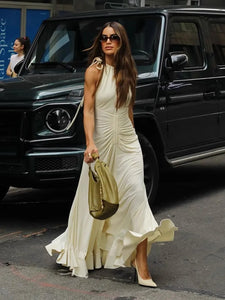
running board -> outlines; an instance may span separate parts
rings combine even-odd
[[[177,158],[173,159],[168,159],[169,164],[173,165],[171,166],[176,166],[181,165],[186,163],[195,161],[206,158],[218,155],[223,154],[225,153],[225,148],[223,147],[224,148],[219,148],[214,150],[205,152],[201,152],[197,154],[190,155]]]

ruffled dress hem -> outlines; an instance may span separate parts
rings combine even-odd
[[[151,248],[151,244],[158,242],[166,242],[174,240],[174,232],[178,229],[170,219],[163,219],[160,223],[153,231],[149,231],[143,234],[130,231],[127,231],[125,234],[121,233],[121,235],[110,239],[107,233],[102,232],[101,240],[96,243],[99,247],[95,247],[93,251],[85,253],[65,242],[66,240],[66,231],[45,247],[51,257],[55,253],[59,253],[56,261],[57,263],[69,268],[72,272],[72,276],[88,278],[88,270],[99,269],[103,267],[109,269],[115,269],[121,267],[130,267],[136,255],[136,249],[139,243],[146,239],[148,242],[148,255]],[[112,244],[110,246],[110,240],[112,240]],[[105,234],[107,237],[103,238]]]

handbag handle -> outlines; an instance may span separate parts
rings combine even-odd
[[[76,112],[72,120],[68,125],[65,130],[67,130],[68,131],[72,126],[76,119],[80,109],[83,105],[84,101],[84,97],[83,96],[82,100],[81,100]]]
[[[99,159],[99,155],[96,153],[94,153],[91,155],[94,160],[94,161],[98,159]],[[91,169],[91,163],[88,163],[89,169]]]
[[[99,155],[96,153],[92,153],[92,155],[91,155],[94,160],[99,159]]]

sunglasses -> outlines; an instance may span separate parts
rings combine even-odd
[[[115,41],[119,41],[120,39],[120,37],[116,34],[111,34],[110,36],[104,35],[101,36],[100,41],[105,43],[106,42],[107,42],[109,38],[110,42]]]

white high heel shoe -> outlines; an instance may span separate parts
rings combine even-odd
[[[138,278],[138,284],[143,286],[155,288],[157,287],[157,284],[151,279],[143,279],[140,275],[138,271],[138,268],[135,260],[135,264],[134,266],[136,270]]]

